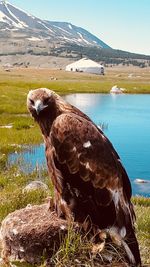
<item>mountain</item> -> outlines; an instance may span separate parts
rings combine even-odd
[[[110,48],[109,46],[92,34],[84,29],[71,24],[66,22],[57,22],[42,20],[32,15],[31,15],[24,11],[5,1],[0,1],[0,37],[7,37],[11,36],[11,39],[17,35],[19,39],[19,34],[25,38],[30,41],[39,41],[45,39],[50,42],[55,43],[63,44],[68,43],[85,46],[96,46],[102,48]]]
[[[87,57],[98,62],[111,65],[113,64],[134,65],[142,67],[150,66],[150,56],[136,54],[124,51],[113,49],[101,40],[86,30],[67,22],[57,22],[44,20],[40,19],[5,1],[0,0],[0,52],[0,65],[3,65],[10,61],[14,66],[18,64],[27,66],[41,64],[49,66],[53,61],[53,65],[58,64],[58,61],[63,58],[65,62],[79,59],[82,57]],[[60,63],[59,68],[63,67]]]

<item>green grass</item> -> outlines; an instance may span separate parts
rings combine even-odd
[[[18,167],[19,166],[8,167],[4,167],[2,171],[2,166],[1,164],[0,181],[0,221],[2,221],[8,214],[9,213],[21,208],[26,207],[27,204],[38,204],[45,200],[45,199],[48,195],[48,193],[42,190],[37,190],[29,192],[23,192],[23,188],[32,181],[35,180],[39,180],[39,175],[38,171],[35,171],[31,174],[25,174],[20,171]],[[42,173],[42,181],[46,183],[49,187],[50,188],[49,195],[51,194],[52,190],[51,191],[51,186],[49,178],[47,177],[47,173],[46,171]]]
[[[140,250],[142,259],[144,264],[149,264],[148,267],[150,264],[150,223],[150,198],[140,197],[133,197],[133,199],[132,199],[135,206],[136,217],[136,227],[137,235],[140,245]]]
[[[132,197],[132,201],[134,205],[137,205],[143,207],[150,207],[150,198],[140,197],[141,196],[137,197]]]

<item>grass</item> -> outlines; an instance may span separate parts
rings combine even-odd
[[[7,164],[4,165],[4,159],[1,164],[0,179],[0,221],[1,221],[6,217],[8,213],[13,212],[14,210],[26,207],[27,204],[38,204],[42,202],[48,195],[48,193],[42,190],[38,190],[26,192],[23,192],[24,187],[32,181],[35,180],[39,180],[39,176],[40,176],[40,181],[42,178],[42,181],[48,185],[50,189],[52,188],[46,171],[39,175],[39,172],[40,171],[36,170],[31,174],[30,175],[22,173],[19,169],[18,166],[8,167],[6,166]],[[51,192],[49,192],[50,196]]]
[[[123,251],[119,248],[117,247],[109,241],[109,242],[105,244],[105,249],[100,252],[95,252],[95,249],[97,249],[97,245],[93,245],[92,237],[91,239],[85,235],[81,235],[80,230],[74,231],[71,226],[66,236],[62,241],[60,246],[58,250],[54,254],[51,260],[52,263],[57,267],[83,266],[89,267],[104,266],[108,266],[108,263],[111,262],[111,261],[113,257],[113,263],[111,263],[111,266],[122,266],[122,264],[120,264],[125,262],[125,259],[123,255]]]
[[[137,219],[136,221],[137,237],[139,241],[140,245],[140,250],[142,259],[144,264],[149,264],[148,267],[150,264],[150,224],[150,198],[138,197],[133,197],[133,202],[135,205],[135,210]]]
[[[106,75],[102,76],[80,73],[68,73],[59,70],[21,69],[12,70],[9,74],[0,69],[0,93],[1,97],[0,106],[0,222],[9,213],[17,209],[25,207],[28,203],[35,204],[42,203],[48,194],[52,194],[52,188],[46,172],[42,172],[42,180],[48,185],[50,189],[48,193],[41,191],[37,191],[26,193],[22,193],[22,189],[31,181],[39,178],[39,173],[36,171],[29,175],[23,174],[18,168],[18,166],[8,167],[6,163],[8,153],[20,150],[27,144],[37,144],[42,142],[42,138],[38,127],[28,113],[26,107],[26,97],[29,90],[41,87],[47,87],[61,94],[79,92],[94,92],[109,93],[111,87],[116,84],[122,88],[126,88],[126,92],[131,93],[150,93],[150,80],[149,69],[129,68],[116,69],[112,68],[106,70]],[[65,240],[63,240],[60,248],[53,256],[53,263],[57,266],[96,266],[96,262],[90,252],[91,244],[85,238],[81,238],[80,233],[74,233],[71,229]],[[149,253],[150,255],[150,199],[135,197],[133,199],[137,216],[137,222],[136,226],[138,239],[140,244],[142,259],[144,264],[150,264]],[[56,77],[56,82],[50,79],[51,76]],[[10,125],[13,128],[3,128]],[[30,266],[26,264],[20,266]]]

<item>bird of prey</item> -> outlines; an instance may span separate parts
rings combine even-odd
[[[48,171],[54,185],[56,210],[59,216],[64,215],[66,219],[72,216],[76,222],[82,223],[89,217],[92,223],[101,229],[111,229],[124,240],[125,248],[128,255],[129,262],[134,266],[140,266],[141,264],[139,249],[134,229],[135,215],[131,199],[131,185],[125,169],[122,164],[120,159],[112,144],[104,134],[87,115],[75,107],[64,101],[61,97],[51,90],[43,87],[38,89],[29,91],[27,98],[27,107],[29,111],[39,125],[41,129],[45,144],[45,149]]]

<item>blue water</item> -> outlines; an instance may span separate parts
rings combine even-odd
[[[109,125],[104,134],[110,139],[118,153],[126,169],[132,184],[133,194],[148,196],[150,197],[150,95],[130,95],[124,94],[120,95],[94,94],[72,94],[64,97],[67,101],[76,106],[92,118],[95,123],[99,125],[102,123]],[[44,145],[42,145],[34,148],[32,153],[27,152],[23,152],[22,156],[25,162],[30,162],[31,168],[35,167],[36,164],[41,165],[45,164],[45,158]],[[135,183],[135,179],[140,179],[147,180],[148,183],[139,184]],[[11,154],[9,160],[12,161],[16,160],[18,156],[17,154]]]

